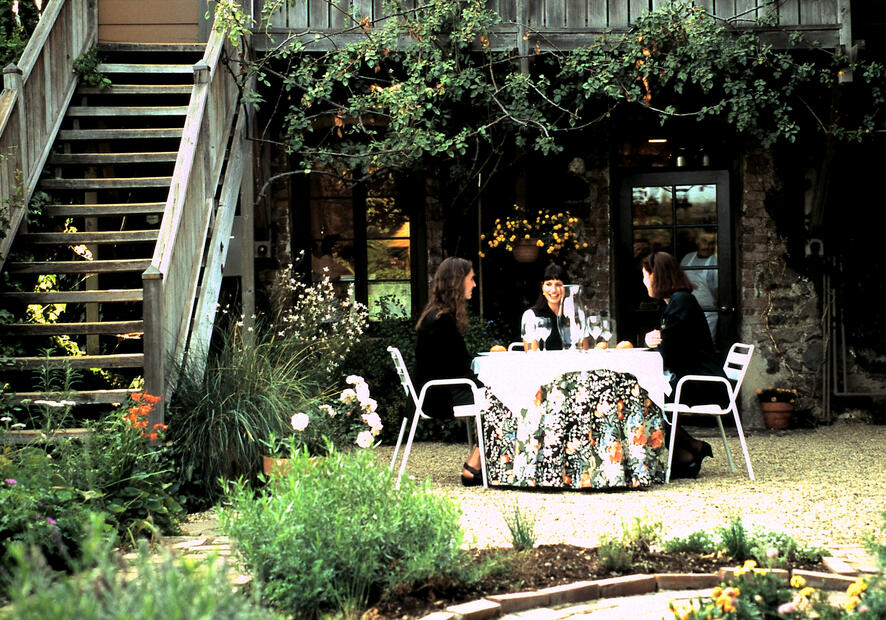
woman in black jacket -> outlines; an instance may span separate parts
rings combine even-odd
[[[468,325],[466,303],[475,288],[474,273],[470,262],[462,258],[450,257],[442,262],[435,273],[428,302],[417,323],[417,337],[415,349],[416,363],[416,386],[419,391],[425,383],[434,379],[468,378],[481,386],[481,382],[471,370],[471,357],[467,350],[463,335]],[[440,419],[453,417],[453,406],[472,404],[474,400],[473,392],[466,386],[439,386],[428,389],[422,410],[429,416]],[[463,466],[461,480],[464,486],[473,486],[482,484],[479,449],[475,446]]]
[[[706,318],[697,300],[691,292],[694,287],[677,260],[670,253],[654,252],[642,259],[643,282],[650,297],[664,302],[659,329],[648,332],[645,338],[646,345],[661,352],[665,370],[671,373],[670,381],[673,389],[681,377],[691,374],[725,376],[716,355]],[[679,426],[676,432],[672,471],[672,477],[697,477],[703,458],[713,456],[710,444],[695,439]],[[718,403],[724,405],[729,401],[723,384],[711,383],[686,384],[681,394],[681,403],[690,405]]]

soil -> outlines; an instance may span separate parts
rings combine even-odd
[[[428,583],[411,591],[396,592],[367,612],[363,618],[390,618],[405,619],[420,618],[454,604],[476,600],[488,595],[526,591],[590,580],[630,574],[655,573],[715,573],[721,567],[741,564],[728,557],[685,552],[669,553],[651,551],[635,554],[631,569],[625,572],[613,572],[601,568],[597,550],[568,544],[548,544],[517,552],[512,548],[492,548],[469,550],[472,564],[478,567],[490,563],[493,567],[486,576],[474,584],[466,585],[442,581]],[[796,563],[790,567],[811,570],[821,570],[820,564]]]

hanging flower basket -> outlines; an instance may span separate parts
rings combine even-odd
[[[518,240],[514,245],[513,252],[514,257],[517,262],[526,263],[534,262],[538,257],[540,252],[540,248],[538,245],[538,240],[534,238]]]

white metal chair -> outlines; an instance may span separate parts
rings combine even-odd
[[[415,408],[412,423],[403,453],[399,473],[397,479],[397,488],[405,472],[407,462],[411,449],[415,433],[420,419],[431,419],[423,411],[423,405],[428,389],[435,386],[448,386],[461,385],[469,387],[472,391],[474,396],[474,403],[469,405],[461,405],[453,407],[454,417],[459,418],[474,418],[481,463],[483,486],[487,487],[487,475],[482,427],[482,404],[485,399],[483,389],[470,379],[466,378],[442,379],[432,380],[423,385],[421,391],[417,395],[401,353],[398,348],[388,345],[387,350],[391,355],[402,385],[407,395],[412,398]],[[408,416],[404,416],[399,433],[397,442],[391,462],[390,469],[394,470],[407,422]],[[468,443],[472,446],[470,422],[466,419],[468,423]]]
[[[674,449],[678,415],[682,413],[716,416],[731,471],[735,470],[731,453],[728,446],[721,417],[732,413],[743,452],[750,480],[755,479],[736,403],[738,395],[755,347],[747,344],[735,343],[730,349],[723,367],[726,378],[716,376],[696,375],[686,375],[679,380],[676,387],[674,402],[665,404],[664,412],[672,414],[667,470],[665,483],[669,483]],[[729,404],[725,408],[715,404],[696,405],[692,406],[680,403],[681,392],[685,384],[691,382],[708,382],[723,383],[729,398]]]
[[[524,351],[524,345],[523,341],[518,341],[520,342],[514,342],[510,343],[508,347],[508,351]]]

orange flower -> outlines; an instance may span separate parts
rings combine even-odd
[[[648,442],[648,446],[653,449],[656,449],[662,446],[664,438],[663,437],[663,431],[660,429],[656,429],[650,436]]]
[[[143,405],[137,408],[138,415],[142,416],[146,416],[149,415],[152,409],[152,405]]]
[[[157,395],[157,396],[152,395],[145,393],[144,397],[147,402],[153,404],[157,403],[158,402],[162,399],[162,396]]]
[[[619,421],[622,421],[624,419],[624,415],[623,411],[625,404],[621,399],[617,403],[616,408],[617,406],[617,412]]]
[[[147,428],[148,424],[147,420],[140,420],[142,421],[137,421],[133,423],[133,427],[137,429],[142,429]]]
[[[564,484],[568,485],[571,484],[571,483],[572,480],[570,476],[564,474],[563,476],[563,480]]]
[[[643,445],[646,441],[645,433],[645,429],[643,425],[640,425],[634,429],[633,444],[636,445]]]
[[[142,432],[141,436],[148,439],[152,441],[157,440],[158,436],[159,435],[155,432],[150,433],[146,433]]]
[[[135,402],[140,402],[140,401],[142,397],[142,393],[138,392],[135,392],[130,395],[131,400]]]
[[[168,426],[165,424],[155,424],[153,427],[154,430],[159,430],[163,431],[167,430]]]
[[[618,463],[622,461],[623,457],[622,448],[621,443],[616,441],[608,447],[608,451],[611,463]]]

